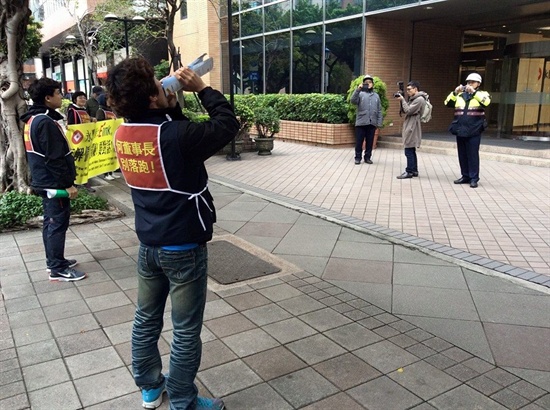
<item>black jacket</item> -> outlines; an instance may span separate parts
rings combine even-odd
[[[31,145],[26,143],[27,157],[32,179],[31,185],[34,189],[41,190],[50,188],[55,189],[65,189],[73,186],[76,174],[74,159],[64,134],[57,121],[63,118],[57,111],[50,109],[43,105],[35,104],[20,119],[27,123],[34,116],[29,132]]]
[[[204,190],[207,185],[208,177],[204,161],[213,155],[233,139],[239,128],[239,124],[229,103],[220,92],[208,87],[199,93],[199,97],[210,116],[210,120],[202,123],[192,123],[183,115],[179,106],[168,109],[149,110],[140,120],[130,121],[119,128],[118,132],[125,129],[131,132],[133,124],[162,124],[160,131],[160,141],[163,153],[162,162],[172,189],[193,194],[202,193],[200,198],[192,199],[187,195],[175,192],[132,188],[132,197],[135,207],[135,219],[136,232],[141,242],[150,246],[158,246],[181,245],[189,243],[203,243],[211,239],[215,220],[215,211],[212,197],[208,189]],[[119,157],[122,173],[129,172]]]

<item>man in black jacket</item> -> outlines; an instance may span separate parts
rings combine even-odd
[[[226,145],[237,133],[239,125],[231,106],[221,93],[206,86],[200,77],[186,66],[173,73],[185,91],[197,92],[210,117],[208,122],[192,123],[182,113],[173,93],[165,93],[150,64],[141,57],[123,60],[108,73],[107,88],[111,105],[117,116],[126,118],[127,122],[118,127],[115,136],[115,147],[121,171],[130,187],[135,208],[135,225],[140,244],[138,260],[138,298],[132,335],[132,366],[136,384],[142,391],[143,408],[157,408],[162,402],[163,391],[167,390],[170,401],[170,409],[224,409],[222,400],[199,397],[194,381],[201,360],[201,342],[200,337],[207,290],[207,243],[212,237],[215,212],[212,197],[207,187],[208,176],[203,162]],[[162,330],[164,310],[168,294],[171,298],[173,331],[170,360],[169,377],[162,374],[162,365],[157,343]]]
[[[77,188],[73,185],[76,174],[74,160],[63,131],[57,121],[64,117],[55,110],[61,107],[62,96],[59,83],[49,78],[42,78],[33,82],[29,88],[29,93],[34,103],[27,112],[20,118],[26,123],[24,134],[25,146],[32,179],[31,185],[35,192],[42,197],[44,213],[43,232],[43,239],[46,256],[47,269],[50,273],[49,277],[50,281],[77,281],[85,278],[86,274],[71,268],[77,264],[76,260],[66,259],[64,255],[66,232],[69,226],[70,212],[70,199],[76,198],[78,192]],[[68,197],[61,197],[47,198],[46,189],[67,190]]]

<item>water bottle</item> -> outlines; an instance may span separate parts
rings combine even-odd
[[[204,60],[206,53],[205,53],[199,57],[189,64],[188,68],[192,69],[195,73],[201,77],[212,70],[213,66],[213,60],[212,56]],[[183,86],[175,76],[170,76],[162,81],[162,86],[165,91],[170,91],[174,93],[182,89]]]

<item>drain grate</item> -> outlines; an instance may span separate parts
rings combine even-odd
[[[212,241],[208,243],[208,251],[209,255],[208,264],[208,275],[217,282],[225,285],[260,277],[280,272],[282,270],[274,265],[225,240]]]

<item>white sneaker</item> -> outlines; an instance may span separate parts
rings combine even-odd
[[[115,179],[117,179],[121,178],[121,176],[114,173],[110,175]]]
[[[115,179],[115,177],[114,176],[109,174],[108,176],[107,174],[104,178],[105,180],[109,180],[110,181]]]

